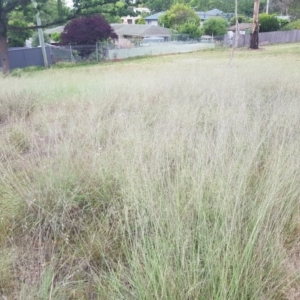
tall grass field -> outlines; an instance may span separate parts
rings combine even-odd
[[[230,66],[230,50],[217,50],[88,66],[31,72],[19,72],[17,77],[0,78],[0,299],[45,300],[89,299],[114,300],[295,300],[300,298],[300,43],[280,46],[268,46],[257,51],[237,50]]]

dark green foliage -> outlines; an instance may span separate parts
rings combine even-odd
[[[172,5],[175,2],[172,0],[150,0],[146,1],[146,4],[153,13],[158,12],[165,11],[169,9]]]
[[[8,38],[9,44],[8,42],[9,47],[23,47],[25,43],[25,40],[31,37],[33,32],[32,30],[9,30],[8,33]],[[24,27],[24,28],[28,27],[28,23],[27,23],[24,21],[18,20],[14,20],[8,23],[12,26]]]
[[[281,29],[283,30],[300,30],[300,20],[296,20],[296,21],[290,23],[286,25]]]
[[[259,16],[260,32],[268,32],[275,31],[279,30],[279,24],[278,20],[275,15],[264,14],[260,14]]]
[[[224,18],[218,17],[213,17],[204,22],[203,28],[205,34],[210,35],[216,36],[223,35],[227,32],[228,23],[227,22]]]
[[[281,29],[290,23],[290,21],[286,19],[284,19],[278,18],[279,25],[280,29]]]

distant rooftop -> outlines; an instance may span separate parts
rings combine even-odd
[[[59,26],[51,28],[45,30],[45,33],[49,35],[56,32],[61,33],[65,30],[64,29],[65,25],[61,26]]]
[[[251,29],[253,25],[252,23],[241,23],[238,25],[239,31],[244,31],[248,29]],[[232,25],[234,26],[231,26],[227,29],[230,31],[235,31],[236,29],[236,25]]]
[[[161,11],[163,12],[159,12],[150,16],[143,18],[146,20],[150,20],[148,21],[153,20],[158,20],[159,17],[165,13],[165,11]]]

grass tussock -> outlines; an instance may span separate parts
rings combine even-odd
[[[299,288],[297,261],[299,250],[300,142],[299,63],[292,52],[279,59],[277,49],[260,52],[237,52],[232,67],[228,67],[229,52],[209,52],[94,67],[53,70],[19,78],[4,78],[0,83],[0,295],[6,299],[199,299],[296,299]]]

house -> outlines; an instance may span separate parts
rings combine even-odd
[[[136,24],[138,19],[141,17],[139,16],[134,17],[127,15],[129,16],[125,16],[121,17],[122,23],[125,24]],[[139,13],[150,13],[150,10],[148,8],[142,7],[134,7],[133,10],[133,12],[138,14]]]
[[[153,36],[158,37],[162,37],[166,40],[168,40],[171,36],[171,32],[169,29],[157,26],[151,25],[142,25],[134,24],[130,25],[126,24],[110,24],[119,38],[135,39],[137,38],[141,39],[145,37],[149,37]]]
[[[159,17],[165,13],[165,11],[164,11],[157,13],[153,15],[149,16],[145,18],[144,18],[146,22],[147,25],[153,25],[158,26],[158,21]]]
[[[141,17],[137,17],[129,16],[130,15],[121,17],[121,19],[123,24],[136,24],[138,19]]]
[[[253,25],[252,23],[241,23],[238,25],[239,33],[240,34],[246,34],[251,32]],[[236,25],[235,25],[228,27],[228,31],[233,32],[233,34],[236,30]]]
[[[118,36],[119,40],[115,42],[119,48],[131,48],[135,46],[135,41],[141,41],[145,38],[151,38],[160,39],[165,42],[171,38],[171,32],[169,29],[153,25],[145,25],[131,24],[133,25],[125,24],[110,24],[114,31]]]
[[[227,19],[228,20],[234,15],[232,14],[228,14],[218,9],[214,9],[204,12],[197,12],[196,10],[196,13],[199,17],[201,21],[201,24],[208,19],[212,17],[223,17]],[[163,11],[147,17],[146,16],[145,20],[148,25],[154,25],[158,26],[158,21],[159,17],[165,13],[165,11]]]
[[[59,26],[47,29],[45,31],[46,34],[51,35],[53,33],[57,33],[55,32],[60,33],[62,33],[64,30],[65,25],[61,26]]]
[[[207,20],[212,17],[222,17],[224,16],[224,12],[220,11],[222,10],[217,9],[213,9],[205,12],[196,12],[196,13],[199,17],[202,23],[203,22]]]

